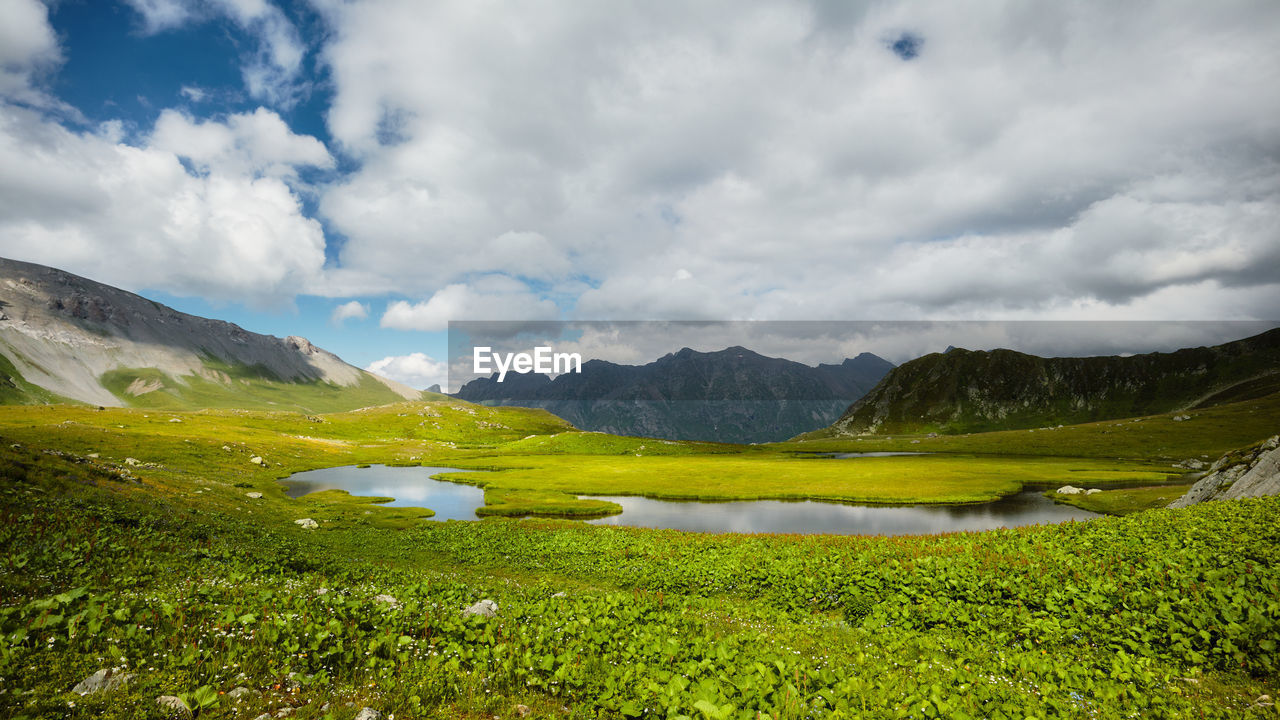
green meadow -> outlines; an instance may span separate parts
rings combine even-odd
[[[481,407],[442,399],[329,414],[223,409],[195,411],[47,406],[0,407],[0,716],[18,718],[161,718],[156,696],[178,695],[198,718],[288,717],[351,720],[365,706],[399,718],[563,717],[780,718],[1273,717],[1280,669],[1280,501],[1275,498],[1142,512],[1083,523],[921,537],[718,535],[590,526],[568,519],[491,518],[476,522],[428,522],[430,509],[392,507],[334,490],[290,500],[278,480],[300,470],[374,463],[431,465],[486,470],[447,478],[485,485],[485,515],[593,516],[617,511],[606,502],[577,500],[577,493],[689,499],[813,498],[873,503],[980,502],[1033,486],[1116,487],[1080,500],[1118,514],[1178,494],[1187,480],[1172,464],[1251,444],[1276,432],[1277,397],[1194,412],[1186,422],[1163,416],[1040,431],[961,436],[828,439],[753,447],[676,442],[579,432],[540,410]],[[71,687],[107,666],[133,676],[117,689],[81,696]],[[915,449],[935,455],[831,460],[811,452]],[[495,617],[463,616],[462,609],[485,597],[500,606]]]

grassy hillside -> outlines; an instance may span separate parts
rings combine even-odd
[[[153,368],[121,368],[107,372],[101,378],[102,385],[127,406],[160,410],[184,410],[206,408],[278,409],[310,413],[337,412],[397,402],[405,399],[371,376],[362,376],[357,385],[345,386],[320,380],[304,381],[281,381],[265,369],[207,363],[207,376],[187,375],[176,378]]]
[[[1211,405],[1253,399],[1275,392],[1280,384],[1280,328],[1224,345],[1123,357],[1044,358],[1008,350],[974,351],[959,349],[920,357],[892,370],[872,391],[851,406],[825,434],[833,436],[917,432],[962,433],[1075,424],[1117,418],[1205,408]]]
[[[1229,450],[1251,444],[1275,434],[1280,428],[1280,392],[1265,397],[1203,409],[1073,425],[931,437],[923,433],[855,437],[837,437],[825,431],[808,434],[789,442],[770,445],[770,449],[812,452],[845,452],[901,450],[990,454],[1060,455],[1082,457],[1164,460],[1215,459]]]
[[[900,538],[711,535],[587,526],[567,521],[416,522],[410,510],[364,505],[340,494],[289,500],[274,479],[289,470],[335,464],[412,461],[498,463],[503,448],[566,435],[564,424],[543,413],[442,403],[406,404],[314,418],[294,413],[213,410],[193,413],[36,407],[0,409],[0,549],[0,716],[15,718],[160,718],[157,696],[179,695],[204,718],[238,718],[291,711],[299,719],[352,720],[363,706],[397,717],[700,717],[704,718],[969,717],[1275,717],[1257,698],[1280,689],[1280,499],[1252,500],[1040,528]],[[593,459],[590,471],[696,459],[784,462],[777,452],[693,455],[690,447],[664,446],[671,454],[639,458],[619,439],[573,433],[560,442],[590,455],[525,455],[524,462]],[[108,666],[134,675],[122,688],[84,696],[69,691],[86,676]],[[485,597],[499,604],[494,618],[463,617],[461,609]],[[292,522],[304,516],[321,521],[314,531]]]

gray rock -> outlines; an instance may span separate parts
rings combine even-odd
[[[140,464],[140,461],[134,458],[130,457],[125,457],[124,463],[129,466],[136,466]]]
[[[263,497],[263,494],[260,492],[248,492],[244,494],[251,499],[259,499]]]
[[[1280,495],[1280,449],[1270,449],[1257,458],[1252,467],[1223,493],[1220,499],[1226,500],[1275,495]]]
[[[288,717],[294,714],[295,709],[291,707],[286,707],[279,710],[275,713],[275,718],[283,718]]]
[[[563,598],[568,597],[566,593],[562,591],[556,593],[551,596],[553,598]]]
[[[382,714],[378,711],[368,707],[363,707],[357,714],[353,720],[381,720]]]
[[[249,688],[242,686],[238,686],[227,693],[227,697],[232,700],[238,701],[252,694],[252,692]]]
[[[250,460],[251,463],[257,465],[263,465],[265,460],[260,456],[253,456]]]
[[[1210,466],[1209,473],[1198,481],[1181,497],[1170,503],[1169,508],[1181,508],[1207,501],[1248,498],[1280,494],[1280,436],[1274,436],[1250,451],[1225,455]]]
[[[1093,489],[1088,489],[1084,491],[1085,496],[1086,495],[1090,495],[1095,494],[1101,492],[1101,490],[1096,488],[1091,488]]]
[[[492,617],[497,614],[499,607],[494,601],[487,599],[482,599],[471,606],[463,610],[463,616],[478,615],[486,617]]]
[[[267,713],[263,713],[256,717],[252,720],[272,720],[271,715]]]
[[[159,707],[168,717],[175,718],[186,718],[192,716],[192,712],[189,706],[181,698],[170,695],[164,695],[156,698],[156,703]]]
[[[135,676],[130,673],[121,672],[121,668],[109,668],[99,670],[83,680],[74,687],[71,691],[83,696],[102,691],[109,691],[123,686],[130,682]]]
[[[318,529],[318,523],[314,519],[308,518],[304,518],[293,521],[298,525],[304,529]]]
[[[1081,488],[1069,485],[1067,485],[1059,488],[1056,492],[1057,494],[1068,495],[1080,494],[1085,491]]]

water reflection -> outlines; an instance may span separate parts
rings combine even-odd
[[[483,489],[473,486],[430,479],[432,475],[449,472],[472,472],[455,468],[418,466],[406,467],[375,465],[364,468],[344,466],[297,473],[284,481],[287,495],[293,499],[312,492],[334,489],[343,490],[352,495],[394,497],[393,501],[385,504],[392,506],[427,507],[435,511],[431,520],[477,520],[475,509],[484,504]]]
[[[623,506],[623,514],[589,521],[594,524],[673,529],[706,532],[903,535],[982,530],[1098,518],[1096,513],[1054,503],[1036,490],[1027,490],[994,502],[965,505],[863,506],[804,501],[758,501],[717,503],[664,501],[634,497],[599,497]]]
[[[978,530],[1089,519],[1098,515],[1081,509],[1053,503],[1038,490],[1027,490],[992,503],[961,505],[865,506],[807,501],[677,502],[635,497],[598,497],[622,505],[622,514],[589,521],[593,524],[673,529],[706,532],[905,535]],[[431,479],[432,474],[469,471],[445,467],[392,467],[377,465],[367,468],[337,467],[299,473],[284,481],[287,495],[294,498],[316,491],[338,489],[354,495],[393,497],[392,506],[429,507],[437,513],[431,520],[477,520],[475,509],[484,504],[482,488]]]

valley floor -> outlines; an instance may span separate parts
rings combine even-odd
[[[700,483],[718,492],[768,495],[777,474],[833,466],[840,478],[811,476],[813,492],[918,492],[943,472],[997,494],[1033,476],[1088,472],[1097,480],[1178,475],[1158,453],[983,455],[980,447],[956,447],[954,456],[917,458],[868,470],[792,456],[798,446],[752,449],[574,433],[545,413],[442,402],[407,404],[328,416],[228,411],[173,413],[59,407],[0,409],[0,716],[34,718],[163,717],[155,698],[178,695],[203,718],[275,716],[351,720],[366,706],[388,717],[941,717],[1274,717],[1280,667],[1280,498],[1228,502],[1054,526],[925,537],[870,537],[714,535],[588,526],[574,521],[494,519],[470,523],[422,523],[420,509],[380,507],[339,493],[290,501],[276,480],[294,470],[366,462],[404,462],[501,469],[507,491],[541,491],[568,505],[585,487],[632,487],[641,494]],[[1227,431],[1177,435],[1160,426],[1175,461],[1237,441]],[[132,676],[122,687],[81,696],[70,689],[104,667]],[[1121,427],[1069,430],[1128,447]],[[484,598],[497,603],[494,617],[464,616],[463,609]],[[890,450],[911,439],[858,441]],[[318,520],[313,531],[293,521]]]

